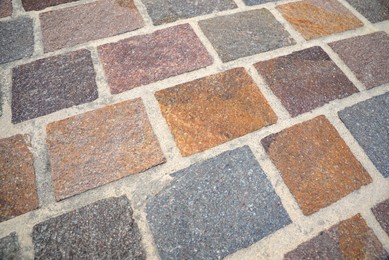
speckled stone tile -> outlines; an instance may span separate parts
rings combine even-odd
[[[60,200],[119,179],[132,174],[138,173],[165,162],[164,156],[150,124],[141,98],[112,105],[49,124],[47,128],[47,139],[54,193],[57,200]]]
[[[354,137],[362,147],[372,162],[384,177],[389,177],[389,140],[388,136],[389,130],[389,92],[385,94],[354,105],[343,110],[338,113],[340,118],[344,123]]]
[[[21,0],[22,2],[23,8],[27,11],[33,11],[33,10],[37,11],[45,9],[45,8],[54,6],[67,3],[79,1],[77,0],[42,0],[36,1],[38,0]]]
[[[33,54],[34,48],[33,22],[31,18],[25,17],[20,17],[12,20],[0,22],[0,64],[9,62],[27,57],[29,57]]]
[[[294,44],[295,42],[289,34],[284,28],[267,9],[260,9],[223,16],[213,18],[199,22],[199,26],[216,50],[223,62],[226,62],[240,58],[276,49]]]
[[[269,181],[249,148],[245,146],[234,150],[225,152],[215,157],[189,167],[172,174],[174,178],[171,185],[149,200],[146,207],[147,217],[161,259],[220,259],[240,249],[247,247],[274,232],[291,223],[289,217]]]
[[[115,94],[160,80],[205,67],[212,64],[213,60],[189,24],[184,24],[157,31],[151,34],[132,37],[118,42],[99,46],[98,50],[110,88],[112,93]]]
[[[256,85],[246,71],[242,68],[237,68],[190,82],[171,88],[158,91],[155,95],[160,105],[161,110],[173,134],[178,147],[183,156],[191,155],[208,149],[259,129],[267,125],[273,124],[277,121],[277,117]]]
[[[244,3],[249,6],[257,5],[267,3],[273,2],[277,2],[280,0],[243,0]]]
[[[345,7],[336,0],[305,0],[297,2],[290,3],[277,7],[277,8],[289,23],[307,40],[342,32],[364,26],[363,23],[358,19]]]
[[[380,224],[382,228],[388,235],[389,237],[389,199],[387,200],[382,202],[375,206],[372,210],[372,211],[375,216],[377,220]]]
[[[133,213],[130,204],[126,196],[116,198],[110,198],[96,202],[79,209],[48,220],[34,226],[32,236],[35,253],[35,259],[146,259],[146,255],[141,244],[141,236],[137,224],[132,217]]]
[[[90,51],[86,50],[80,50],[74,52],[42,59],[16,67],[12,71],[12,122],[17,123],[49,114],[62,109],[93,101],[98,98],[97,87],[95,81],[95,73],[91,57]]]
[[[143,20],[134,3],[133,0],[99,0],[94,2],[69,8],[56,10],[39,14],[40,18],[42,31],[44,48],[45,52],[53,51],[61,48],[68,47],[94,40],[112,36],[131,31],[143,27]]]
[[[318,47],[314,47],[300,51],[288,55],[257,63],[254,66],[262,76],[271,90],[280,100],[283,106],[285,107],[292,117],[305,113],[332,101],[332,100],[344,98],[359,91],[353,84],[336,65],[322,48]]]
[[[322,232],[317,236],[310,240],[300,245],[294,250],[285,255],[284,259],[386,259],[389,255],[385,250],[373,231],[368,227],[364,219],[359,214],[351,218],[343,221]]]
[[[332,125],[323,115],[296,125],[262,139],[262,143],[268,155],[280,172],[283,179],[299,205],[304,215],[310,215],[331,204],[337,201],[363,186],[372,182],[371,178],[364,168],[354,156],[346,144]]]
[[[371,22],[374,23],[380,22],[389,19],[389,1],[387,0],[368,0],[370,1],[362,0],[346,0],[349,4],[353,6],[354,8]]]
[[[12,15],[13,8],[12,7],[12,1],[10,0],[1,0],[0,3],[0,18],[7,17]]]
[[[11,137],[3,139],[0,139],[0,181],[1,185],[0,190],[0,222],[10,219],[38,208],[38,198],[35,183],[35,174],[33,156],[29,149],[30,145],[28,140],[30,136],[24,135],[16,135]]]
[[[7,260],[16,260],[21,259],[20,248],[18,240],[16,233],[12,233],[7,236],[0,239],[0,259]]]
[[[389,35],[383,31],[370,34],[351,38],[335,42],[329,44],[331,48],[335,51],[361,82],[369,89],[379,86],[383,84],[389,83]]]

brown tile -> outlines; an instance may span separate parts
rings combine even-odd
[[[12,9],[13,11],[12,5],[12,1],[10,0],[4,0],[0,1],[0,18],[1,18],[13,15],[12,14]]]
[[[49,124],[47,128],[47,143],[50,156],[52,181],[56,199],[60,200],[119,179],[128,175],[138,173],[165,162],[165,159],[150,124],[141,99],[137,99],[109,106]]]
[[[178,147],[183,156],[191,155],[208,149],[249,133],[276,122],[277,118],[275,114],[252,79],[243,68],[238,68],[232,70],[203,78],[171,88],[159,91],[155,95],[160,105],[163,114],[173,134]]]
[[[305,0],[297,2],[282,5],[277,8],[291,25],[307,40],[342,32],[363,26],[363,23],[359,20],[346,8],[336,0]]]
[[[388,235],[389,237],[389,199],[387,199],[387,200],[380,203],[373,208],[372,211],[375,216],[377,220],[380,224],[383,229]]]
[[[276,134],[274,134],[262,139],[262,143],[270,158],[281,173],[283,179],[305,215],[310,215],[335,202],[364,185],[371,183],[372,179],[360,163],[353,155],[348,147],[336,130],[324,116],[320,116],[300,124],[295,125]]]
[[[33,210],[38,207],[38,198],[35,183],[35,175],[33,157],[29,149],[28,136],[26,135],[16,135],[11,137],[0,140],[0,181],[1,185],[0,190],[0,222],[13,218],[17,216]]]
[[[77,0],[38,0],[40,1],[34,0],[22,0],[22,4],[25,10],[28,11],[36,10],[37,11],[42,10],[48,7],[54,6],[71,2],[79,1]]]
[[[134,37],[117,42],[100,46],[98,50],[112,93],[116,94],[143,85],[194,70],[205,67],[212,64],[212,59],[209,55],[204,47],[189,24],[184,24],[173,27],[157,31],[151,34]]]

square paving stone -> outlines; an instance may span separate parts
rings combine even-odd
[[[7,260],[13,260],[22,259],[21,256],[20,251],[20,247],[16,233],[11,233],[11,234],[7,236],[0,239],[0,259]]]
[[[270,183],[248,146],[246,146],[222,154],[179,171],[173,174],[174,179],[170,186],[166,188],[159,194],[148,201],[146,210],[148,219],[161,259],[220,259],[238,250],[249,246],[257,241],[291,223],[288,215]]]
[[[389,1],[387,0],[368,0],[370,1],[362,0],[346,0],[349,4],[353,6],[357,11],[367,18],[370,22],[374,23],[383,21],[389,19]]]
[[[389,255],[385,250],[373,231],[368,227],[364,219],[359,214],[351,218],[343,221],[322,232],[317,236],[310,240],[300,245],[294,250],[285,255],[284,259],[387,259]]]
[[[95,73],[91,57],[90,51],[86,50],[80,50],[74,52],[52,57],[41,59],[27,64],[21,65],[13,69],[12,74],[12,122],[17,123],[49,114],[62,109],[93,101],[98,98],[97,86],[95,82]]]
[[[10,0],[1,0],[0,3],[0,18],[1,18],[13,15],[12,14],[13,9],[12,6],[12,1]]]
[[[4,21],[0,22],[0,64],[9,62],[27,57],[29,57],[33,54],[34,48],[33,21],[31,18],[25,17],[20,17],[14,20]]]
[[[362,147],[372,162],[384,177],[389,177],[389,107],[389,93],[365,101],[343,110],[338,113],[340,118],[344,123],[354,137]]]
[[[199,26],[216,50],[223,62],[226,62],[240,58],[276,49],[294,44],[295,42],[289,34],[284,28],[267,9],[261,9],[259,10],[253,10],[230,15],[217,17],[205,20],[199,22]]]
[[[345,7],[336,0],[306,0],[278,6],[277,8],[289,23],[307,40],[342,32],[364,26],[363,23],[358,19]]]
[[[133,213],[130,204],[126,196],[115,198],[110,198],[102,200],[79,209],[56,217],[34,226],[32,236],[35,252],[35,259],[145,259],[146,257],[141,242],[141,236],[139,232],[137,224],[132,217]]]
[[[47,141],[50,158],[52,180],[56,199],[60,200],[119,179],[132,174],[138,173],[165,162],[165,159],[158,142],[149,122],[144,106],[140,98],[109,106],[49,124],[47,128]]]
[[[358,79],[369,89],[389,83],[389,35],[383,31],[370,34],[351,38],[335,42],[329,44],[332,49],[336,52],[345,63],[353,72]]]
[[[33,158],[32,154],[29,150],[30,146],[27,135],[17,135],[0,140],[0,199],[0,222],[10,219],[38,208],[38,198],[35,183],[35,174]]]
[[[112,93],[116,94],[128,90],[160,80],[205,67],[212,64],[212,59],[199,39],[189,24],[184,24],[157,31],[151,34],[132,37],[121,41],[100,46],[98,50]]]
[[[43,37],[44,51],[48,52],[62,48],[72,46],[89,41],[108,37],[131,31],[143,27],[143,20],[134,3],[133,0],[99,0],[91,3],[63,9],[56,10],[40,14],[40,18]]]
[[[262,143],[268,155],[280,172],[285,183],[295,198],[301,209],[305,215],[310,215],[331,204],[337,201],[363,186],[372,182],[371,177],[352,153],[349,148],[329,121],[322,115],[311,120],[295,125],[280,132],[262,139]]]
[[[77,0],[38,0],[40,1],[34,0],[22,0],[22,4],[25,11],[31,11],[35,10],[37,11],[42,10],[48,7],[54,6],[71,2],[79,1]]]
[[[382,202],[375,206],[372,210],[372,211],[375,216],[377,220],[380,224],[382,228],[388,235],[389,237],[389,199],[387,200]]]
[[[313,47],[302,51],[294,52],[289,55],[276,58],[258,63],[254,65],[257,70],[261,74],[271,90],[280,100],[282,104],[288,111],[292,117],[305,113],[336,99],[340,99],[351,95],[359,91],[330,58],[322,48],[318,47]]]
[[[257,130],[267,125],[273,124],[277,121],[277,117],[256,85],[246,71],[242,68],[238,68],[203,78],[168,89],[158,91],[155,95],[160,105],[161,110],[173,134],[178,147],[183,156],[191,155],[208,149]]]

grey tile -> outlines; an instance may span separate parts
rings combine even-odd
[[[7,236],[0,239],[0,259],[5,260],[11,260],[21,259],[20,250],[20,245],[19,247],[18,239],[16,233],[12,233]]]
[[[374,23],[383,21],[389,19],[389,1],[387,0],[346,0],[349,4],[353,6],[357,11],[367,18],[370,22]]]
[[[271,2],[276,2],[280,0],[243,0],[244,3],[249,6],[257,5]]]

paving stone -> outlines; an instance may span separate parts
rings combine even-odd
[[[272,91],[280,100],[282,104],[288,111],[292,117],[305,113],[336,99],[340,99],[351,95],[359,91],[353,84],[336,65],[322,48],[318,47],[314,47],[300,51],[288,55],[257,63],[254,66],[263,77],[269,87]]]
[[[362,147],[373,163],[384,177],[389,177],[389,141],[388,137],[389,129],[389,93],[365,101],[343,110],[338,113],[340,118],[344,123],[354,137]]]
[[[165,162],[164,156],[150,124],[141,99],[137,99],[109,106],[49,124],[47,128],[47,141],[50,158],[52,180],[56,199],[60,200],[119,179],[132,174],[138,173]]]
[[[363,23],[358,19],[345,7],[336,0],[306,0],[278,6],[277,8],[291,25],[307,40],[342,32],[364,26]]]
[[[377,220],[380,224],[382,228],[388,235],[389,237],[389,199],[387,200],[382,202],[375,206],[372,210],[372,211],[375,216]]]
[[[12,233],[7,236],[0,239],[0,259],[9,260],[13,259],[11,260],[21,259],[20,248],[18,241],[18,239],[16,233]]]
[[[191,155],[208,149],[259,129],[267,125],[273,124],[277,121],[277,117],[256,85],[246,71],[242,68],[238,68],[203,78],[168,89],[158,91],[155,95],[160,105],[161,110],[173,134],[178,147],[183,156]]]
[[[354,156],[346,144],[332,125],[323,115],[310,120],[296,125],[262,139],[262,143],[268,155],[280,172],[283,179],[305,215],[310,215],[331,204],[339,200],[359,188],[372,182],[371,178],[364,168]]]
[[[0,18],[1,18],[13,15],[12,14],[13,9],[12,6],[12,1],[10,0],[1,0],[0,3]]]
[[[3,139],[0,139],[0,181],[1,185],[0,190],[0,222],[5,221],[38,208],[38,198],[35,183],[35,175],[33,157],[29,149],[30,146],[27,140],[30,137],[21,135],[16,135],[11,137]]]
[[[95,81],[95,74],[91,57],[90,51],[86,50],[80,50],[74,52],[52,57],[41,59],[27,64],[21,65],[13,69],[12,74],[12,122],[17,123],[49,114],[62,109],[93,101],[98,97],[97,87]]]
[[[246,146],[222,154],[174,173],[172,183],[159,194],[148,201],[146,209],[148,221],[156,243],[161,259],[219,259],[238,250],[249,246],[257,241],[291,223],[288,215],[282,205],[280,200],[248,146]]]
[[[223,16],[213,18],[199,22],[199,25],[204,33],[218,53],[223,62],[227,62],[235,59],[260,53],[291,45],[295,42],[284,28],[267,9],[260,9]]]
[[[188,23],[153,32],[152,34],[137,36],[120,41],[116,43],[107,44],[99,47],[98,50],[112,93],[116,94],[139,86],[144,85],[173,76],[205,67],[212,64],[212,59]]]
[[[317,236],[310,240],[300,245],[294,250],[285,255],[284,259],[386,259],[389,255],[385,250],[373,231],[369,228],[363,218],[359,214],[351,218],[343,221],[322,232]]]
[[[374,23],[383,21],[389,19],[389,1],[385,0],[368,0],[370,1],[362,0],[346,0],[349,4],[353,6],[357,11],[367,18],[370,22]]]
[[[280,0],[243,0],[244,3],[249,6],[257,5],[271,2],[276,2]]]
[[[29,57],[33,54],[34,48],[33,22],[31,18],[25,17],[20,17],[13,20],[0,22],[0,64],[9,62],[27,57]]]
[[[25,11],[31,11],[35,10],[37,11],[45,9],[45,8],[54,6],[67,3],[79,1],[77,0],[38,0],[40,1],[32,0],[22,0],[22,4]]]
[[[379,86],[383,84],[389,83],[389,68],[388,64],[389,60],[389,35],[383,31],[370,34],[351,38],[335,42],[329,44],[332,49],[336,52],[345,63],[353,72],[358,79],[369,89]]]
[[[53,51],[62,48],[72,46],[86,42],[116,35],[134,30],[143,27],[143,20],[134,3],[133,0],[99,0],[94,2],[69,8],[51,11],[40,14],[40,18],[42,31],[44,48],[45,52]]]
[[[35,259],[145,259],[146,257],[141,242],[141,238],[137,224],[132,217],[133,213],[131,208],[130,203],[126,197],[122,197],[105,199],[89,205],[82,208],[56,217],[34,226],[32,235],[35,252]]]

